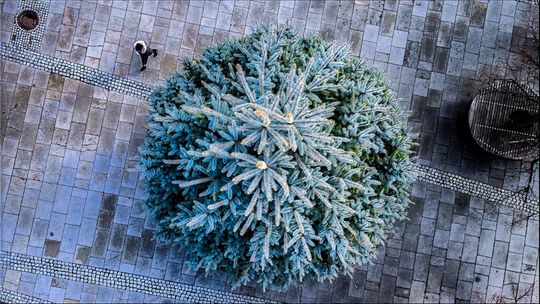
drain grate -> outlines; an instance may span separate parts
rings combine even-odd
[[[540,103],[536,94],[528,89],[511,80],[497,80],[480,91],[473,101],[469,113],[469,126],[473,137],[480,146],[486,151],[501,157],[519,160],[533,160],[538,158],[539,148],[539,134],[540,128],[538,115]]]
[[[39,18],[38,13],[33,10],[30,10],[26,9],[28,10],[23,10],[17,17],[17,24],[24,30],[29,31],[34,29],[38,26],[39,22]]]
[[[17,14],[14,19],[11,37],[10,44],[18,48],[36,51],[40,50],[46,22],[48,14],[48,4],[45,3],[39,0],[20,0]]]

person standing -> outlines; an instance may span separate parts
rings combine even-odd
[[[134,47],[135,51],[140,55],[142,62],[143,67],[139,70],[143,72],[146,68],[146,64],[151,54],[153,54],[155,58],[156,57],[158,53],[158,49],[151,49],[144,41],[140,40],[135,42]]]

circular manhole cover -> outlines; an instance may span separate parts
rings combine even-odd
[[[39,18],[38,13],[32,10],[23,10],[17,17],[17,22],[20,27],[25,30],[29,31],[34,29],[37,27],[39,22]]]

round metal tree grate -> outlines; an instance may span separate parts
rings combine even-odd
[[[473,138],[486,151],[501,157],[519,160],[533,160],[538,159],[539,147],[539,109],[540,103],[536,94],[531,90],[509,80],[497,80],[482,89],[472,102],[469,113],[469,125]]]
[[[38,26],[39,22],[39,18],[38,13],[32,10],[23,10],[17,17],[17,22],[18,26],[24,30],[29,31],[34,29]]]

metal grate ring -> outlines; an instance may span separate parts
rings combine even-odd
[[[538,159],[539,149],[539,104],[538,95],[531,90],[522,86],[511,80],[497,80],[482,89],[472,102],[469,112],[469,125],[473,138],[484,150],[498,156],[511,159],[532,161]]]

